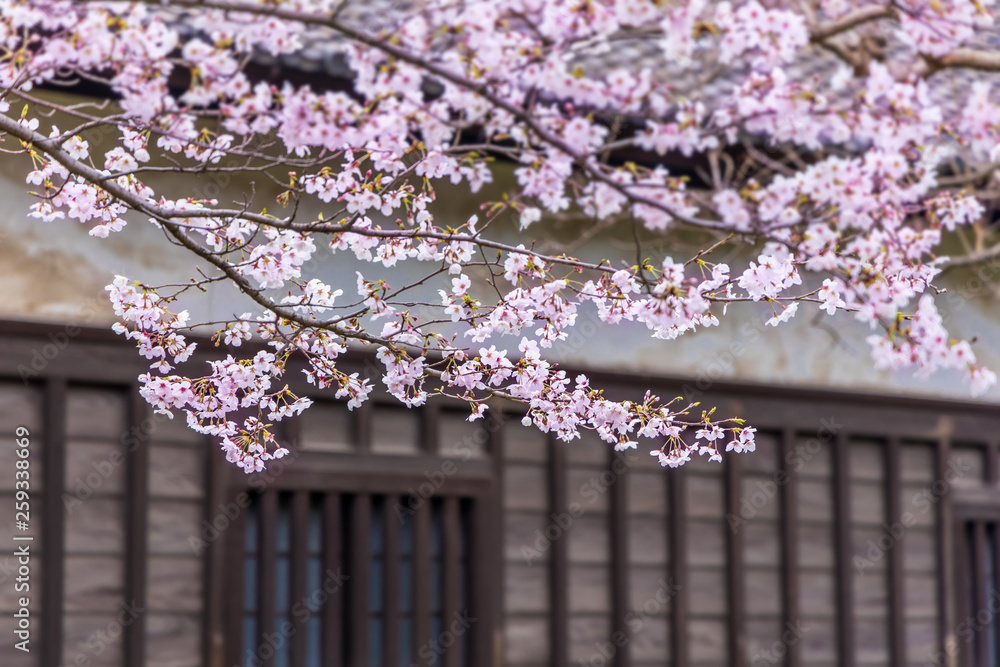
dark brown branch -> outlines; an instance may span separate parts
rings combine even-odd
[[[1000,71],[1000,51],[983,51],[963,48],[959,48],[940,58],[935,59],[925,56],[929,70],[928,75],[940,70],[950,68],[961,68],[993,72]]]
[[[998,257],[1000,257],[1000,243],[984,250],[959,257],[951,258],[944,264],[944,271],[955,268],[976,265]]]
[[[389,56],[418,67],[428,73],[480,95],[496,107],[509,113],[525,125],[544,143],[571,157],[576,165],[594,178],[619,192],[635,203],[646,205],[665,212],[681,222],[695,226],[728,231],[728,226],[720,222],[691,217],[679,213],[659,201],[639,195],[603,172],[600,168],[590,163],[561,138],[543,128],[531,114],[519,106],[506,100],[490,91],[489,82],[474,81],[411,53],[405,49],[368,34],[328,16],[287,10],[265,5],[254,5],[242,2],[229,2],[225,0],[169,0],[170,5],[194,9],[238,12],[271,17],[299,23],[326,27],[356,42],[378,50]],[[153,0],[141,0],[147,4],[162,4]]]
[[[816,42],[822,42],[861,25],[875,20],[892,18],[896,18],[896,11],[892,6],[870,5],[856,10],[834,21],[818,26],[811,31],[811,41]]]

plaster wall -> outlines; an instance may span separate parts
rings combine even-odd
[[[719,379],[797,386],[847,389],[968,399],[968,394],[957,375],[943,373],[921,380],[908,373],[890,374],[874,370],[865,338],[869,330],[843,315],[832,317],[807,304],[792,321],[777,328],[764,326],[772,311],[764,304],[732,305],[719,326],[670,341],[653,340],[644,326],[603,327],[589,305],[580,316],[576,333],[553,350],[555,359],[573,367],[691,377],[702,389]],[[32,200],[23,179],[27,169],[22,159],[6,157],[0,166],[0,318],[108,326],[115,320],[103,288],[119,273],[151,285],[184,283],[198,274],[199,258],[166,243],[162,232],[136,216],[123,231],[105,240],[88,236],[88,227],[73,221],[40,222],[25,215]],[[976,339],[975,353],[995,370],[1000,370],[1000,262],[950,275],[942,282],[950,290],[939,301],[953,335]],[[543,227],[539,249],[563,250],[582,258],[620,256],[625,263],[635,262],[630,228],[609,228],[580,241],[590,230],[579,223],[558,223]],[[197,318],[219,319],[248,310],[246,299],[230,286],[217,287],[206,294],[188,294],[182,304]],[[214,196],[225,202],[241,197],[248,182],[202,178],[185,182],[161,180],[153,185],[166,196]],[[317,275],[353,294],[358,261],[341,254],[332,256],[323,249],[313,265]],[[439,219],[458,225],[477,210],[478,199],[458,190],[439,190]],[[649,239],[643,254],[657,259],[668,253],[680,260],[692,256],[700,246],[698,237],[675,234],[668,238]],[[388,271],[368,264],[365,274],[384,276],[393,284],[401,284],[419,277],[408,264]],[[750,248],[741,256],[712,257],[714,261],[727,261],[736,269],[753,256]],[[274,210],[273,193],[257,184],[257,202]],[[516,243],[514,218],[501,222],[501,233]],[[519,339],[512,337],[496,343],[513,351]],[[994,388],[984,400],[1000,402],[1000,389]],[[510,169],[499,168],[498,181],[510,178]],[[304,216],[314,215],[318,210],[302,210]]]

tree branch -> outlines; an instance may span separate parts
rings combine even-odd
[[[943,266],[942,274],[948,270],[955,268],[979,264],[995,258],[1000,257],[1000,243],[981,251],[955,258],[950,258]]]
[[[897,16],[896,10],[892,6],[870,5],[858,9],[834,21],[818,26],[811,31],[811,42],[822,42],[832,37],[850,30],[865,23],[880,19],[893,18]]]
[[[961,68],[994,72],[1000,71],[1000,51],[985,51],[963,48],[959,48],[942,57],[936,59],[925,55],[924,58],[928,65],[928,74],[932,74],[937,71],[950,68]]]
[[[276,18],[299,23],[326,27],[356,42],[378,50],[389,56],[408,63],[444,80],[471,91],[487,100],[496,107],[510,114],[524,124],[543,142],[572,158],[573,162],[593,178],[618,191],[634,203],[646,205],[666,213],[681,222],[698,227],[727,231],[729,227],[724,223],[683,215],[658,201],[639,195],[606,174],[597,166],[590,163],[585,155],[578,154],[571,146],[559,137],[540,126],[535,117],[519,106],[491,92],[488,81],[474,81],[386,41],[365,33],[332,17],[283,9],[272,6],[250,4],[225,0],[169,0],[169,5],[194,9],[245,13]],[[157,0],[139,0],[143,3],[156,6],[162,4]],[[82,0],[89,3],[97,0]]]

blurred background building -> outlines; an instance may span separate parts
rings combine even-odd
[[[648,388],[665,397],[679,395],[745,418],[758,429],[757,452],[663,471],[646,451],[618,454],[591,438],[564,444],[521,424],[519,406],[495,404],[488,420],[469,424],[462,406],[440,401],[409,411],[382,394],[354,413],[325,393],[312,393],[317,405],[282,431],[294,454],[260,474],[243,476],[209,440],[150,411],[138,395],[136,377],[147,368],[132,346],[108,331],[113,317],[103,288],[117,272],[150,284],[186,281],[195,264],[139,219],[108,240],[92,239],[81,225],[29,221],[22,165],[4,159],[0,177],[0,380],[0,536],[32,535],[30,593],[16,592],[17,558],[10,548],[0,558],[0,663],[6,667],[542,667],[995,666],[1000,655],[1000,434],[999,392],[973,403],[953,377],[920,381],[873,370],[861,327],[807,313],[776,329],[763,327],[770,313],[747,310],[724,319],[720,327],[670,342],[652,340],[645,330],[607,330],[587,318],[555,355],[568,368],[584,371],[612,397],[637,397]],[[996,299],[997,266],[985,265],[949,277],[941,305],[956,336],[978,336],[977,354],[995,369],[1000,367],[1000,314]],[[30,430],[30,526],[16,528],[14,431],[19,425]],[[238,314],[237,295],[220,290],[188,305],[197,318]],[[13,620],[21,596],[30,595],[31,652],[17,651]],[[574,251],[582,256],[616,247],[613,227]],[[338,258],[320,269],[353,285],[353,267]],[[369,355],[357,350],[344,364],[379,378]],[[457,195],[443,198],[458,221],[476,202]],[[199,183],[207,197],[239,192],[239,183]],[[659,250],[682,254],[699,239],[675,238]],[[574,228],[556,224],[550,242],[572,243]],[[220,351],[205,343],[194,366]]]

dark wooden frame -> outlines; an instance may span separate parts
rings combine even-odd
[[[45,382],[43,415],[45,419],[43,453],[43,474],[45,478],[42,503],[45,520],[41,534],[44,545],[42,564],[42,575],[45,581],[42,602],[42,613],[46,623],[46,639],[41,645],[40,667],[54,667],[62,663],[63,635],[64,553],[65,539],[64,528],[66,511],[61,496],[65,485],[66,447],[66,397],[67,385],[64,377],[52,377]],[[60,613],[52,614],[52,609],[58,609]]]
[[[976,658],[987,653],[987,634],[980,629],[973,632],[971,642],[961,643],[957,638],[962,634],[957,631],[991,602],[987,600],[982,586],[985,578],[985,548],[987,524],[992,528],[993,552],[994,560],[991,564],[995,589],[1000,591],[1000,500],[979,495],[964,499],[960,493],[954,504],[952,533],[954,537],[952,551],[955,560],[953,569],[956,585],[952,598],[956,605],[954,618],[955,622],[956,636],[952,638],[957,649],[955,664],[962,667],[979,667]],[[1000,637],[1000,613],[994,612],[992,622],[994,632]],[[970,528],[975,546],[970,549],[968,537],[965,532]],[[976,619],[973,628],[979,628]]]
[[[795,434],[814,429],[818,419],[833,414],[851,414],[851,431],[839,434],[834,449],[834,481],[839,580],[848,584],[850,524],[847,520],[847,436],[856,433],[874,435],[886,443],[886,514],[891,519],[899,509],[898,459],[907,439],[926,442],[931,432],[936,443],[935,476],[942,479],[948,466],[952,433],[994,434],[1000,422],[994,405],[944,400],[897,397],[716,382],[711,402],[721,407],[738,402],[742,415],[751,416],[757,426],[782,432],[782,455],[792,447]],[[43,385],[45,398],[44,464],[46,525],[41,529],[45,547],[42,569],[46,582],[42,610],[62,609],[63,508],[59,498],[65,475],[65,400],[67,387],[78,383],[111,386],[131,395],[130,425],[137,425],[148,412],[136,396],[135,377],[147,368],[130,345],[108,331],[86,328],[72,331],[71,344],[33,381]],[[377,456],[369,453],[371,408],[367,405],[356,413],[356,434],[361,452],[348,457],[303,455],[301,468],[282,476],[276,488],[301,491],[327,489],[351,493],[406,493],[414,469],[428,469],[441,460],[432,450],[438,427],[434,410],[423,414],[421,453],[414,457]],[[477,664],[501,664],[499,631],[502,568],[497,535],[504,519],[498,495],[503,472],[495,436],[490,458],[463,466],[463,474],[449,481],[448,492],[456,497],[465,494],[479,498],[476,546],[485,570],[496,574],[476,584],[476,594],[486,621],[476,627]],[[225,557],[233,542],[242,544],[242,529],[237,525],[224,540],[211,545],[205,564],[204,665],[218,667],[239,661],[239,647],[225,641],[228,615],[225,609],[238,600],[226,599],[223,592],[239,590],[240,579]],[[958,616],[955,580],[961,570],[961,541],[956,535],[971,505],[946,493],[937,504],[939,647],[944,652]],[[144,447],[129,462],[127,525],[131,536],[126,546],[126,589],[130,597],[143,601],[147,552],[144,536],[149,503]],[[781,491],[783,615],[789,623],[797,618],[798,590],[795,502],[797,492],[793,470],[782,464],[790,480]],[[52,334],[68,332],[65,326],[0,321],[0,377],[19,380],[19,365]],[[686,572],[683,471],[666,471],[669,510],[665,529],[670,537],[670,577],[683,582]],[[551,557],[552,665],[562,667],[567,665],[565,546],[555,546]],[[904,647],[900,556],[894,553],[889,559],[890,653],[892,665],[902,665]],[[635,385],[650,386],[665,395],[684,387],[684,379],[590,372],[593,383],[608,386],[608,396],[630,395]],[[209,488],[205,498],[206,515],[235,490],[245,488],[246,478],[215,455],[207,457]],[[675,667],[688,665],[687,624],[688,594],[684,588],[671,600],[671,651]],[[987,471],[985,500],[970,504],[979,512],[998,501],[998,450],[995,435],[972,438],[983,442]],[[565,455],[562,442],[550,442],[551,510],[565,503]],[[41,667],[52,667],[61,661],[61,613],[46,615],[46,641],[42,647]],[[854,664],[853,605],[842,603],[837,622],[842,632],[840,665]],[[126,627],[124,644],[128,662],[140,665],[145,651],[142,622]],[[617,539],[611,560],[613,582],[624,581],[627,552]],[[621,484],[611,499],[612,533],[628,513]],[[342,516],[338,501],[330,501],[323,515],[334,524]],[[740,582],[739,559],[728,558],[727,581]],[[729,642],[739,644],[741,610],[735,610]],[[802,665],[801,646],[791,646],[787,663],[791,667]],[[621,615],[627,600],[619,593],[612,598],[615,618]],[[364,368],[364,357],[345,360],[345,367]],[[850,601],[849,586],[841,586],[841,602]],[[731,666],[739,667],[742,658],[731,650]],[[739,542],[733,538],[726,549],[733,555]],[[628,665],[628,650],[620,656],[619,664]],[[330,614],[329,631],[334,632],[335,616]],[[738,474],[729,472],[729,488]],[[112,352],[116,363],[106,363]]]
[[[798,542],[799,536],[796,509],[798,494],[796,471],[790,461],[790,456],[795,446],[795,432],[786,428],[781,431],[781,438],[778,450],[781,463],[780,471],[784,474],[786,482],[781,491],[781,510],[779,518],[779,528],[782,541],[781,549],[782,569],[781,575],[783,622],[785,627],[800,620],[799,603],[799,585],[797,567],[799,556]],[[786,667],[799,667],[803,664],[801,644],[796,643],[788,648]]]
[[[302,490],[301,484],[271,485],[260,494],[261,529],[258,574],[258,635],[275,632],[274,606],[275,574],[273,546],[274,535],[265,534],[266,527],[274,525],[278,494],[291,493],[291,539],[298,545],[291,550],[292,566],[291,600],[301,600],[305,592],[305,548],[309,496],[316,494],[323,498],[324,518],[323,572],[340,567],[342,517],[346,517],[351,538],[346,554],[353,579],[364,584],[349,587],[345,595],[332,596],[321,617],[329,642],[324,642],[324,651],[344,643],[343,653],[325,655],[323,665],[368,666],[367,642],[370,604],[367,590],[372,497],[379,494],[384,500],[383,555],[385,562],[397,562],[400,546],[400,525],[389,513],[405,491],[394,490],[401,484],[412,484],[412,479],[385,479],[359,484],[353,476],[329,476],[325,487]],[[489,515],[483,506],[493,489],[479,483],[477,489],[463,483],[421,505],[414,514],[413,556],[419,571],[426,569],[429,540],[430,501],[435,498],[443,502],[443,565],[445,573],[458,571],[459,501],[474,500],[477,516]],[[387,566],[383,592],[384,665],[399,664],[400,620],[390,601],[399,599],[401,581]],[[493,618],[486,586],[470,586],[469,613],[477,619],[467,644],[473,648],[476,665],[490,665],[491,652],[479,650],[480,641],[492,640],[492,627],[483,623]],[[243,645],[242,612],[235,611],[231,610],[220,623],[228,664],[242,664],[241,653]],[[471,570],[468,581],[489,582],[491,559],[486,548],[475,540],[485,535],[478,529],[465,532],[471,551],[466,557]],[[428,615],[418,611],[429,609],[430,590],[427,580],[413,577],[414,636],[426,636]],[[218,596],[239,598],[242,589],[243,567],[241,558],[229,558],[225,566],[225,585],[215,589]],[[461,612],[459,585],[466,585],[446,575],[442,616],[446,621]],[[242,554],[246,514],[236,520],[238,526],[225,541],[225,547],[232,555]],[[305,632],[295,632],[291,641],[292,665],[304,664],[294,658],[305,656]],[[457,651],[447,651],[442,656],[445,667],[459,666]],[[344,614],[349,620],[349,636],[342,636]],[[371,490],[382,482],[389,491],[383,493]],[[413,654],[407,659],[422,665],[419,656]]]
[[[358,439],[358,450],[348,455],[300,451],[294,465],[273,476],[269,471],[249,476],[231,466],[221,472],[219,497],[231,499],[262,487],[262,512],[271,512],[278,493],[292,492],[293,502],[312,493],[325,495],[325,555],[327,568],[338,564],[341,516],[348,519],[352,536],[350,549],[344,554],[352,566],[353,576],[366,582],[371,499],[373,495],[385,496],[387,510],[425,480],[420,471],[441,469],[449,459],[436,454],[441,412],[437,410],[422,414],[419,454],[410,457],[371,453],[367,444],[375,411],[371,408],[354,411],[352,428]],[[496,609],[500,558],[495,547],[497,491],[495,468],[500,458],[464,461],[442,488],[418,508],[414,516],[414,560],[427,559],[430,502],[437,497],[444,503],[445,569],[456,568],[459,545],[452,539],[458,532],[459,501],[473,500],[476,519],[467,535],[472,552],[466,556],[476,571],[468,577],[471,613],[477,620],[468,639],[476,665],[490,666],[497,653],[493,650]],[[367,588],[353,586],[347,599],[338,601],[321,616],[326,630],[335,641],[341,634],[343,614],[349,619],[350,637],[368,637]],[[232,614],[220,618],[211,635],[224,637],[228,665],[241,664],[242,618]],[[239,594],[243,577],[241,560],[229,558],[217,563],[219,583],[210,592],[217,601]],[[414,636],[425,636],[427,618],[415,610],[428,608],[430,592],[427,582],[414,577]],[[324,664],[346,664],[355,667],[368,667],[367,652],[348,640],[344,656],[324,656]],[[393,612],[385,616],[385,645],[389,647],[382,659],[397,665],[399,621]],[[231,554],[242,554],[246,515],[241,515],[220,548]],[[443,618],[460,611],[458,582],[445,578]],[[384,522],[384,548],[389,556],[398,551],[400,538],[397,521],[387,516]],[[258,574],[260,590],[265,595],[274,588],[273,568],[265,551]],[[385,580],[384,601],[399,595],[399,579],[392,575]],[[305,500],[298,500],[299,513],[293,513],[292,539],[304,525],[302,510],[309,506]],[[443,654],[443,667],[456,667],[458,654],[452,650]],[[258,633],[273,632],[273,619],[264,613]],[[299,446],[294,426],[285,435],[293,448]],[[292,655],[305,654],[296,632]],[[341,513],[345,493],[355,500]],[[412,662],[423,664],[416,654]],[[306,585],[295,578],[299,589]],[[260,605],[272,606],[267,598]]]

